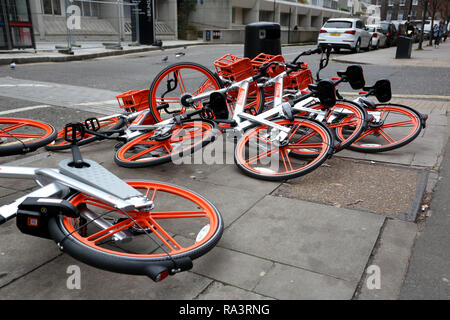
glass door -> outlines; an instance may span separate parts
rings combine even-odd
[[[7,0],[7,10],[9,22],[11,37],[12,44],[13,48],[27,48],[34,47],[34,40],[31,19],[30,10],[28,0]]]
[[[4,17],[5,17],[5,13],[3,9],[2,3],[0,1],[0,49],[8,49],[8,44],[6,34],[5,24]]]

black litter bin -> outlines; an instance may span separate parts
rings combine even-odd
[[[411,54],[413,42],[413,37],[399,36],[397,42],[396,59],[406,59],[411,58]]]
[[[248,24],[245,29],[245,43],[244,56],[250,59],[252,59],[261,53],[269,54],[274,55],[281,55],[281,34],[280,25],[276,23],[266,22],[258,22],[256,23]]]

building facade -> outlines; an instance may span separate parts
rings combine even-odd
[[[410,20],[421,20],[423,13],[422,5],[420,0],[374,0],[372,3],[380,6],[380,12],[381,20],[394,21],[404,21],[408,20],[408,15],[410,11],[411,13]]]
[[[262,21],[275,22],[280,24],[282,33],[282,42],[288,42],[288,38],[292,42],[316,40],[317,34],[324,23],[328,18],[345,17],[350,17],[350,13],[347,7],[347,0],[293,0],[289,1],[285,0],[214,0],[202,1],[198,0],[196,10],[191,13],[190,18],[190,23],[195,24],[200,30],[215,30],[220,31],[221,36],[219,41],[235,43],[242,42],[244,38],[245,25],[256,22]]]
[[[135,3],[146,0],[106,0],[31,0],[30,4],[35,36],[36,41],[60,41],[65,39],[67,34],[67,21],[66,14],[70,7],[74,5],[79,8],[80,20],[80,28],[71,31],[77,40],[96,41],[115,41],[120,36],[122,41],[131,41],[132,31],[132,15],[137,15]],[[177,39],[177,0],[155,0],[155,16],[156,22],[155,29],[157,37],[161,39]]]

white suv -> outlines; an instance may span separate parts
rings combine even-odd
[[[351,50],[356,53],[360,52],[361,48],[368,50],[370,50],[371,42],[371,36],[364,24],[360,19],[342,18],[334,18],[328,20],[321,29],[318,38],[318,46],[331,45],[337,53],[342,48]]]

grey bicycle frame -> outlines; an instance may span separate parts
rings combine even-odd
[[[126,198],[120,197],[115,194],[110,193],[99,187],[96,187],[95,183],[89,184],[83,182],[76,177],[71,177],[62,173],[60,169],[34,168],[11,166],[0,166],[0,178],[25,179],[33,179],[41,188],[17,199],[12,203],[0,206],[0,224],[1,224],[15,217],[19,206],[27,197],[49,198],[62,199],[66,197],[74,190],[95,198],[109,205],[116,210],[128,211],[152,208],[154,203],[146,198],[146,197],[136,190],[136,195]],[[105,229],[113,226],[104,219],[96,217],[94,221],[97,225]],[[119,232],[112,237],[116,240],[124,240],[127,236]],[[129,188],[129,185],[122,181],[123,185],[116,185],[115,189],[123,187]],[[92,212],[86,211],[80,213],[83,215],[96,215]],[[107,174],[113,174],[108,172]]]

